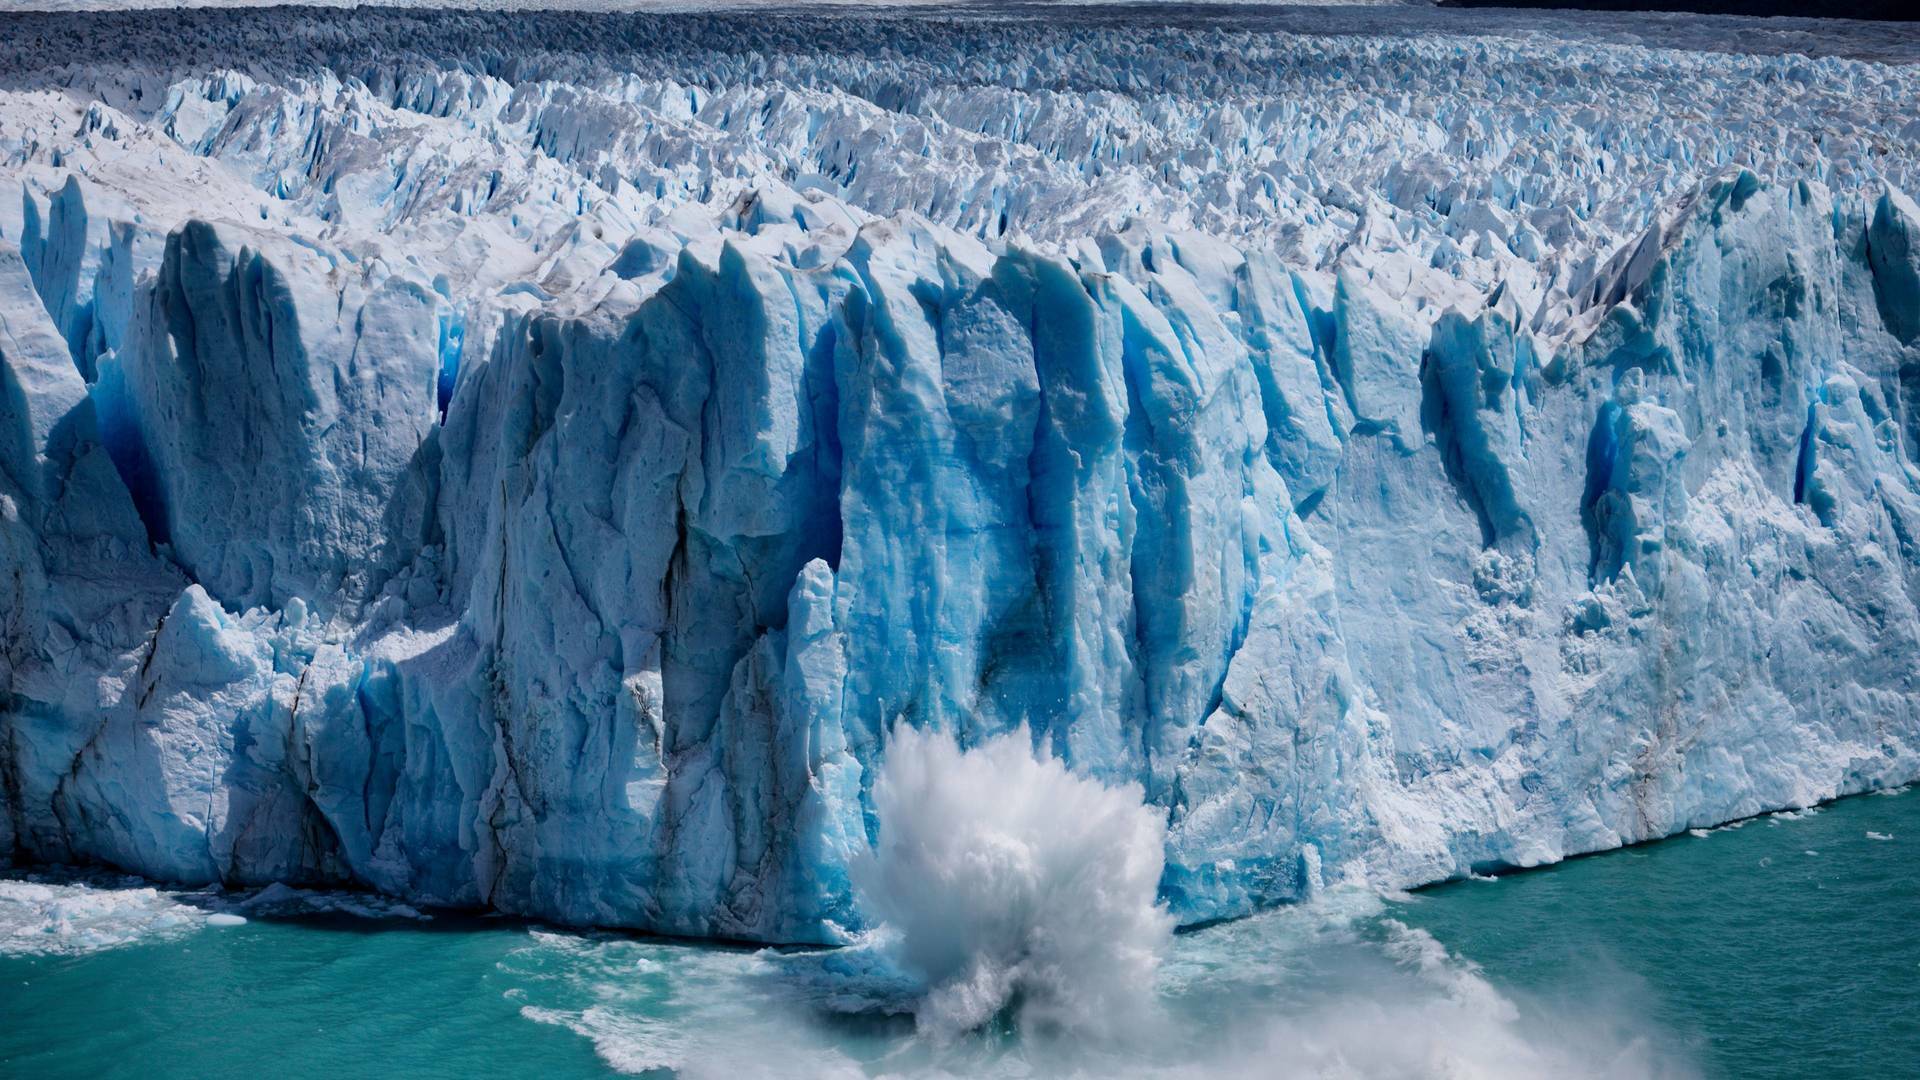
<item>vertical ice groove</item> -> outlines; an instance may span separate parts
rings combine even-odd
[[[1876,202],[1873,219],[1868,231],[1867,246],[1880,313],[1888,330],[1904,344],[1920,336],[1920,209],[1905,193],[1889,187]]]

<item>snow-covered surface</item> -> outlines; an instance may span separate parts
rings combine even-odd
[[[868,924],[852,871],[883,834],[873,787],[895,725],[943,728],[971,743],[1019,728],[1080,775],[1132,785],[1167,825],[1161,896],[1182,922],[1234,914],[1350,879],[1391,887],[1556,858],[1915,778],[1920,727],[1920,212],[1914,205],[1920,69],[1852,57],[1911,57],[1912,32],[1754,23],[1750,56],[1726,20],[1531,21],[1420,11],[1415,33],[1365,13],[1135,16],[1010,13],[902,17],[257,11],[14,16],[0,30],[0,543],[6,578],[0,849],[27,860],[97,861],[176,882],[356,884],[421,902],[488,905],[560,920],[782,941],[836,941]],[[1720,51],[1648,49],[1636,35]]]

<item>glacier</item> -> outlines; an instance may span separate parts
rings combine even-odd
[[[1169,21],[1010,7],[916,13],[636,14],[416,10],[0,14],[0,855],[19,863],[96,863],[183,885],[343,887],[584,924],[769,942],[843,943],[873,922],[854,881],[882,834],[875,784],[889,746],[923,728],[986,747],[1019,734],[1073,775],[1137,788],[1165,842],[1158,893],[1181,924],[1224,919],[1350,881],[1393,888],[1554,860],[1920,778],[1920,447],[1920,46],[1792,25],[1779,48],[1700,43],[1741,20],[1669,19],[1684,49],[1620,38],[1621,20],[1527,29],[1497,14],[1370,15],[1366,33],[1197,8]]]

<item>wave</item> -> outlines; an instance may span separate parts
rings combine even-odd
[[[1636,1012],[1630,988],[1582,984],[1550,1002],[1505,992],[1431,936],[1396,919],[1394,903],[1359,889],[1335,889],[1313,902],[1175,937],[1150,984],[1150,1006],[1127,1028],[1074,1029],[1032,1020],[1017,1008],[979,1028],[938,1038],[923,1032],[912,1011],[909,985],[883,990],[883,955],[864,947],[818,952],[736,951],[626,937],[539,932],[503,964],[525,1019],[564,1027],[590,1040],[603,1063],[628,1075],[667,1069],[684,1080],[792,1077],[1102,1077],[1155,1080],[1195,1077],[1297,1078],[1560,1077],[1590,1080],[1694,1076],[1697,1071],[1650,1018]]]
[[[857,876],[864,904],[882,928],[851,947],[821,951],[727,950],[618,936],[538,932],[501,966],[519,983],[511,993],[529,1020],[562,1026],[591,1040],[601,1059],[620,1072],[670,1070],[679,1077],[944,1076],[1511,1078],[1548,1076],[1599,1079],[1691,1076],[1694,1072],[1618,987],[1582,986],[1577,1004],[1535,1001],[1501,992],[1476,966],[1394,916],[1396,905],[1422,902],[1344,885],[1307,903],[1177,936],[1155,896],[1162,838],[1159,813],[1143,804],[1139,788],[1100,786],[1034,750],[1024,730],[963,750],[946,736],[900,729],[874,787],[880,842]]]

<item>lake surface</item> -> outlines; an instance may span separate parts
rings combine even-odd
[[[931,1041],[872,1003],[885,999],[856,952],[779,953],[555,930],[508,919],[421,913],[365,897],[274,889],[262,894],[181,893],[112,878],[19,875],[0,881],[0,1075],[15,1077],[603,1076],[619,1072],[690,1076],[898,1075],[1381,1076],[1776,1076],[1893,1074],[1920,1057],[1920,794],[1873,795],[1490,880],[1461,882],[1394,899],[1339,889],[1311,904],[1178,936],[1147,1010],[1103,1031],[1018,1030],[1011,1021],[961,1040]]]
[[[1803,814],[1775,815],[1510,876],[1495,883],[1459,882],[1420,892],[1401,914],[1458,954],[1474,959],[1497,986],[1550,996],[1601,991],[1634,999],[1670,1033],[1691,1043],[1698,1066],[1711,1077],[1895,1076],[1920,1064],[1920,795],[1912,790],[1847,799]]]

